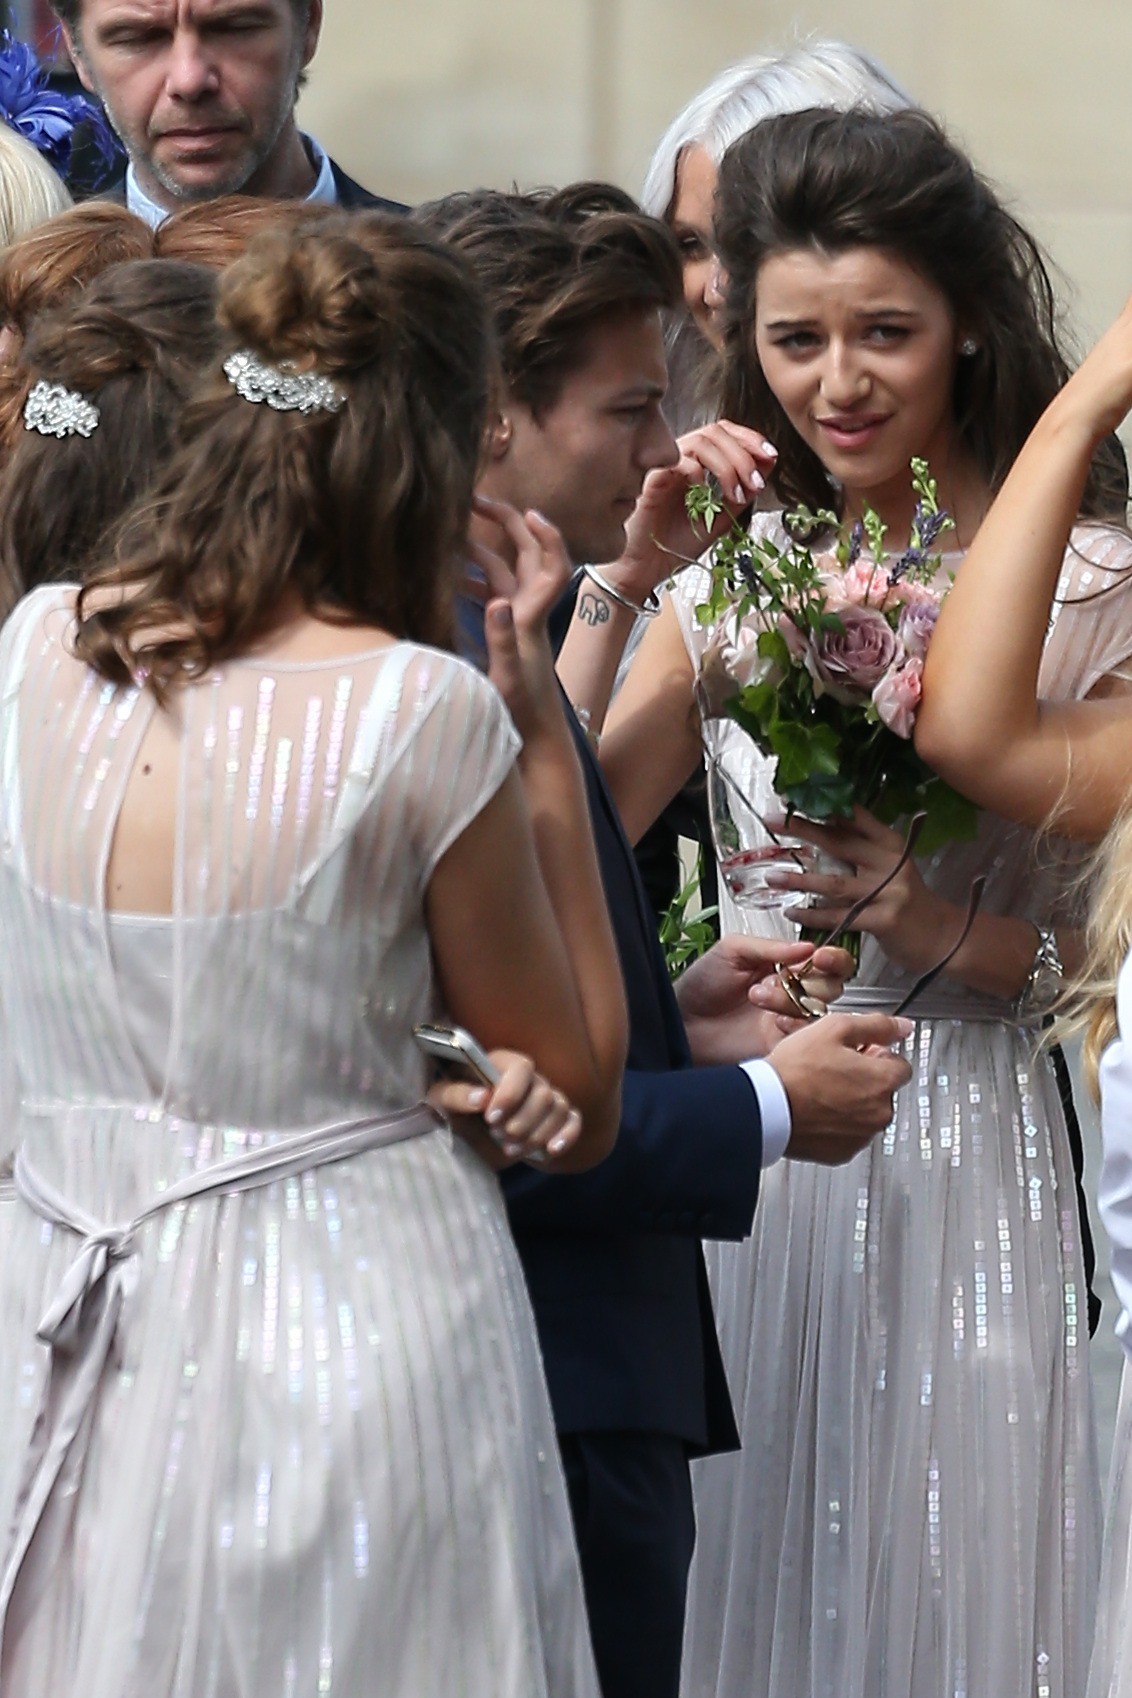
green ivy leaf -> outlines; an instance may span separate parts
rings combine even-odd
[[[689,916],[689,906],[698,899],[702,869],[702,851],[692,875],[673,899],[660,921],[659,934],[670,978],[674,980],[694,961],[707,952],[717,940],[717,930],[714,922],[719,914],[716,907],[698,910]]]
[[[815,772],[799,783],[788,784],[783,781],[781,764],[775,778],[775,791],[788,806],[806,818],[820,822],[835,818],[850,818],[853,814],[855,790],[852,776],[842,772],[826,773]]]

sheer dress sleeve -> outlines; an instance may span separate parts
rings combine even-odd
[[[1132,536],[1116,526],[1084,525],[1075,528],[1065,557],[1040,676],[1041,694],[1048,699],[1083,700],[1107,676],[1126,677],[1132,683]]]

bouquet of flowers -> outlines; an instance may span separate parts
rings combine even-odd
[[[975,834],[978,810],[926,767],[911,742],[926,653],[947,585],[940,586],[942,558],[935,545],[953,523],[938,504],[937,487],[924,460],[912,460],[912,483],[917,499],[909,546],[890,560],[884,552],[885,525],[871,509],[852,528],[842,527],[833,512],[800,509],[786,515],[787,546],[753,538],[739,524],[715,543],[709,557],[710,589],[696,616],[716,628],[701,661],[697,690],[703,717],[733,719],[777,765],[773,786],[788,810],[818,822],[848,816],[859,803],[887,823],[922,812],[926,817],[917,843],[920,853]],[[703,483],[688,491],[689,516],[710,528],[724,509],[717,491]],[[808,539],[832,533],[833,546],[816,553]]]

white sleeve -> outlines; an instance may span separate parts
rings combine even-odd
[[[764,1058],[741,1063],[741,1068],[750,1081],[758,1102],[762,1132],[762,1168],[765,1169],[775,1164],[784,1154],[792,1132],[792,1117],[787,1093],[772,1063]]]

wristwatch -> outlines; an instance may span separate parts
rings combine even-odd
[[[1028,978],[1015,1004],[1016,1014],[1020,1017],[1044,1016],[1049,1013],[1057,1002],[1064,987],[1064,968],[1053,929],[1035,925],[1039,940]]]

